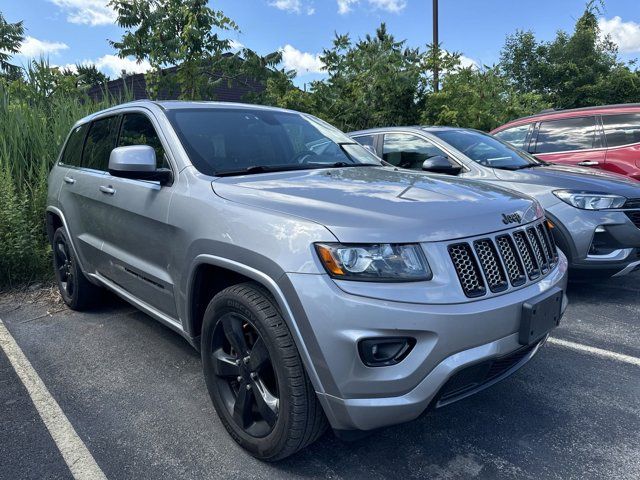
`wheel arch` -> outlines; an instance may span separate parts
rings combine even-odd
[[[322,385],[300,331],[294,317],[292,309],[277,281],[262,271],[245,264],[230,259],[208,254],[201,254],[195,258],[190,269],[187,287],[187,320],[185,325],[188,335],[192,337],[194,344],[200,344],[197,340],[200,336],[203,314],[214,293],[234,284],[249,281],[255,282],[264,288],[270,294],[287,325],[292,335],[310,380],[316,392],[324,392]],[[205,275],[224,273],[230,276],[228,280],[223,280],[213,284],[213,289],[206,281],[211,278]],[[210,296],[206,301],[207,291]]]

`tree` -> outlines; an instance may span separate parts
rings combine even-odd
[[[416,48],[407,48],[404,41],[396,41],[394,37],[387,32],[386,25],[382,24],[373,36],[369,35],[355,43],[346,35],[336,35],[332,48],[324,50],[320,58],[324,65],[328,76],[325,80],[312,82],[311,88],[318,114],[345,130],[387,125],[415,124],[419,117],[419,106],[425,90],[423,65],[426,63],[425,54]]]
[[[8,23],[0,11],[0,74],[15,76],[16,73],[20,68],[9,63],[9,61],[13,55],[19,52],[20,46],[24,39],[24,31],[23,22]]]
[[[583,15],[577,20],[573,34],[560,31],[552,42],[537,41],[533,32],[518,32],[508,37],[502,50],[500,64],[501,72],[508,80],[510,85],[519,93],[532,93],[543,95],[555,108],[571,108],[601,104],[612,101],[627,102],[640,100],[640,78],[637,70],[633,70],[627,65],[619,61],[617,47],[609,38],[601,38],[597,20],[597,15],[600,11],[597,3],[592,0],[587,5]],[[614,89],[612,87],[624,88],[624,90]]]
[[[549,105],[539,93],[520,93],[510,86],[506,78],[502,75],[497,67],[485,67],[478,69],[467,67],[444,75],[440,91],[427,97],[421,119],[422,124],[460,126],[488,131],[512,119],[527,115],[549,107]]]
[[[184,99],[198,99],[210,97],[215,86],[225,80],[215,74],[225,60],[226,54],[230,49],[230,41],[220,37],[218,31],[238,30],[237,25],[221,11],[214,10],[207,6],[207,0],[111,0],[110,4],[118,15],[117,24],[126,29],[120,41],[109,41],[117,49],[120,57],[134,56],[139,63],[147,59],[152,66],[151,85],[151,94],[156,97],[162,88],[180,92],[180,97]],[[164,71],[166,67],[176,67],[175,75]]]
[[[102,86],[110,80],[108,76],[98,70],[95,64],[76,64],[77,78],[77,85],[80,87],[85,87]]]

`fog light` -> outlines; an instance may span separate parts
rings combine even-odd
[[[409,353],[415,344],[415,339],[407,337],[382,337],[380,338],[372,338],[361,340],[359,344],[359,353],[364,364],[371,367],[378,366],[387,366],[394,365],[402,361]]]

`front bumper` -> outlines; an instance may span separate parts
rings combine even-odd
[[[567,260],[561,253],[558,264],[542,281],[506,293],[471,302],[445,305],[432,305],[378,300],[348,293],[342,290],[327,275],[287,274],[280,282],[288,298],[296,297],[291,303],[294,318],[304,340],[316,381],[314,386],[332,427],[338,430],[369,430],[415,419],[437,398],[438,393],[450,378],[465,367],[512,353],[521,348],[518,339],[523,303],[555,286],[566,289]],[[398,364],[384,367],[368,367],[361,361],[357,348],[358,341],[364,338],[402,336],[416,338],[416,344],[407,357]],[[536,347],[516,365],[505,374],[512,373],[536,353]],[[566,295],[563,301],[563,312],[567,305]]]
[[[629,273],[640,265],[640,228],[634,224],[624,211],[595,211],[581,210],[561,202],[547,209],[547,216],[555,226],[553,230],[556,242],[569,259],[569,265],[572,270],[602,270],[618,275]],[[605,243],[612,248],[603,254],[594,254],[592,250],[598,229],[606,239]]]

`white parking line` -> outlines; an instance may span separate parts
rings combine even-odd
[[[0,346],[8,358],[11,364],[30,395],[31,399],[72,474],[76,480],[107,480],[104,474],[56,401],[51,395],[39,376],[0,319]]]
[[[547,342],[580,351],[596,355],[601,357],[626,363],[637,366],[640,366],[640,358],[618,353],[611,351],[594,347],[560,339],[551,337]]]

